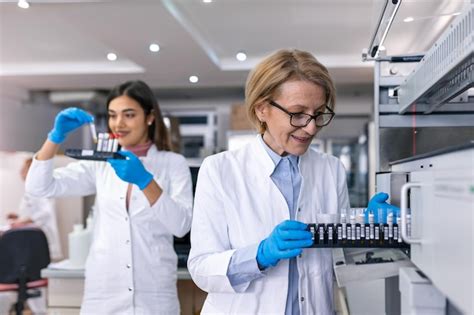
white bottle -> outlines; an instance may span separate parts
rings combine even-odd
[[[84,229],[83,224],[75,224],[72,232],[68,235],[69,247],[69,261],[72,267],[79,269],[83,269],[89,252],[90,240],[90,232]]]

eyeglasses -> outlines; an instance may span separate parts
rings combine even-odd
[[[311,115],[304,113],[293,113],[288,111],[280,105],[270,99],[269,104],[281,110],[290,116],[290,124],[294,127],[305,127],[309,124],[312,119],[314,119],[317,127],[323,127],[328,125],[331,121],[336,114],[326,105],[325,107],[327,111],[325,112],[316,112],[315,115]]]

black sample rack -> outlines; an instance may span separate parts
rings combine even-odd
[[[308,225],[308,230],[313,234],[313,243],[312,247],[319,248],[406,248],[410,246],[401,239],[399,228],[397,224],[390,225],[386,224],[358,224],[341,223],[335,224],[331,223],[327,224],[322,224],[312,223]]]
[[[93,150],[77,149],[66,149],[65,151],[65,155],[76,159],[87,160],[101,161],[105,161],[108,159],[126,159],[126,157],[116,152],[98,151]]]

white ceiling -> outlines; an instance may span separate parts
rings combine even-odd
[[[362,49],[367,48],[380,13],[380,9],[385,0],[214,0],[210,4],[199,0],[114,0],[106,1],[54,0],[30,1],[31,7],[25,10],[18,7],[15,1],[0,0],[0,82],[4,89],[11,86],[29,90],[107,89],[116,84],[129,79],[143,79],[154,88],[218,87],[242,87],[249,70],[260,58],[277,49],[292,47],[311,51],[329,68],[337,84],[369,84],[372,80],[372,64],[361,62]],[[385,44],[390,55],[422,52],[429,48],[453,17],[469,0],[403,0]],[[241,49],[249,55],[246,62],[238,62],[234,56]],[[152,41],[157,43],[162,47],[159,53],[151,53],[147,48]],[[105,59],[108,52],[115,52],[119,57],[114,63]],[[193,86],[187,79],[193,74],[199,75],[199,82]],[[408,24],[402,21],[408,16],[413,16],[416,20]]]

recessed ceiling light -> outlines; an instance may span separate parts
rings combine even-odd
[[[108,53],[107,55],[107,59],[111,61],[113,61],[117,60],[117,55],[114,53]]]
[[[236,59],[239,61],[245,61],[247,59],[247,55],[243,52],[238,52],[236,55]]]
[[[212,3],[212,0],[202,0],[203,3]]]
[[[19,0],[17,4],[18,6],[19,7],[23,9],[26,9],[30,7],[29,3],[25,0]]]
[[[414,21],[414,18],[410,16],[411,17],[406,17],[403,21],[407,23]]]
[[[198,76],[194,75],[193,75],[189,77],[189,82],[193,83],[197,83],[199,80]]]
[[[160,50],[160,46],[158,44],[154,43],[152,43],[151,45],[150,43],[149,50],[153,52],[158,52]]]

